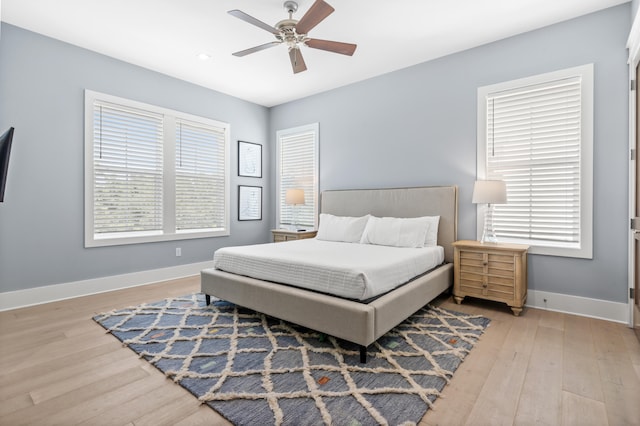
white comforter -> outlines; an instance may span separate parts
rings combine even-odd
[[[364,300],[384,293],[441,264],[444,259],[444,251],[442,247],[402,248],[378,245],[322,241],[313,238],[288,242],[221,248],[216,251],[214,257],[214,268],[224,271],[263,280],[287,284],[351,299]]]

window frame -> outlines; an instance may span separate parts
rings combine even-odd
[[[532,240],[509,238],[499,238],[503,242],[521,243],[530,245],[529,253],[534,254],[592,259],[593,253],[593,138],[594,116],[593,110],[594,76],[593,64],[584,65],[495,84],[478,88],[477,103],[477,180],[483,180],[487,178],[487,151],[488,147],[487,122],[487,97],[492,94],[551,82],[563,79],[577,77],[581,77],[580,156],[580,209],[579,248],[564,247],[554,244],[546,245],[534,244]],[[484,205],[478,204],[476,208],[477,221],[476,235],[479,240],[483,232],[484,215]]]
[[[84,218],[85,248],[155,242],[226,236],[230,235],[230,124],[165,108],[98,92],[85,89],[84,156]],[[93,125],[95,101],[110,103],[114,105],[163,115],[163,199],[162,203],[163,231],[114,233],[103,237],[96,237],[94,230],[94,132]],[[176,120],[181,120],[224,129],[225,134],[224,147],[224,201],[224,223],[222,229],[212,231],[194,230],[176,230],[176,188],[175,184],[176,172]]]
[[[320,143],[319,122],[310,124],[276,131],[276,223],[276,227],[280,228],[284,226],[288,226],[288,224],[283,224],[281,218],[282,214],[282,206],[280,201],[282,185],[281,178],[281,143],[283,137],[292,135],[313,132],[315,137],[314,156],[314,161],[315,173],[313,177],[313,190],[312,199],[314,203],[313,213],[314,219],[313,228],[317,229],[318,225],[319,203],[319,147]],[[307,193],[304,198],[308,198]]]

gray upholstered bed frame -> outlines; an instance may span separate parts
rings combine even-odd
[[[360,345],[360,362],[366,362],[366,347],[440,294],[452,285],[453,269],[453,244],[457,235],[457,211],[458,199],[456,186],[442,186],[389,189],[353,190],[335,190],[321,192],[321,212],[341,216],[361,216],[367,214],[378,216],[403,217],[440,216],[438,236],[438,244],[444,247],[446,264],[368,303],[362,303],[298,288],[237,275],[214,269],[206,269],[201,272],[201,291],[206,295],[208,304],[211,296],[325,333]]]

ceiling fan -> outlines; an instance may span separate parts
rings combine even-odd
[[[313,48],[350,56],[354,54],[357,45],[355,44],[309,38],[307,33],[332,13],[335,9],[323,0],[316,0],[314,3],[299,21],[292,18],[293,13],[297,12],[298,4],[294,1],[284,1],[284,7],[289,14],[289,18],[282,20],[273,26],[267,24],[239,10],[232,10],[227,13],[242,20],[265,30],[273,34],[277,40],[271,42],[233,53],[234,56],[241,57],[281,44],[286,44],[294,74],[307,70],[300,48],[303,45]]]

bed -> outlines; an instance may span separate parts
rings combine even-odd
[[[361,362],[366,362],[366,348],[391,329],[450,287],[453,281],[453,244],[457,235],[457,215],[458,195],[456,186],[436,186],[389,189],[348,190],[322,191],[320,201],[320,212],[342,217],[357,217],[369,214],[378,217],[414,218],[426,216],[439,216],[437,239],[437,245],[442,247],[444,260],[443,264],[372,300],[365,302],[318,292],[293,285],[286,285],[277,282],[257,279],[212,268],[201,271],[201,290],[206,296],[209,305],[211,296],[342,339],[359,345]],[[296,241],[272,244],[292,244]]]

